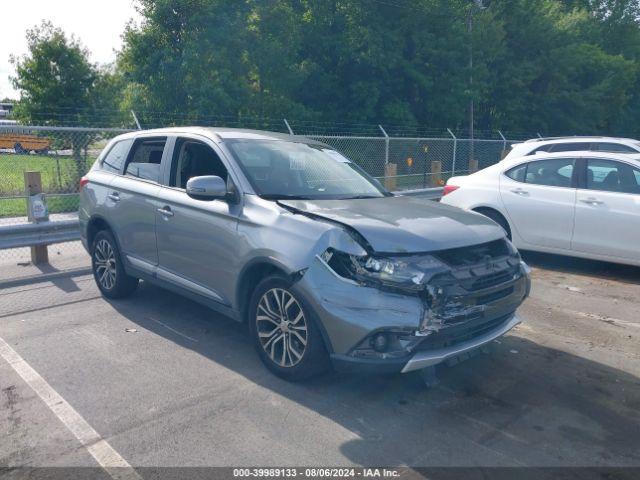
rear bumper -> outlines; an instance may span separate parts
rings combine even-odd
[[[498,338],[504,335],[521,322],[520,317],[514,313],[510,318],[494,329],[470,340],[445,348],[420,351],[409,357],[384,359],[363,359],[345,355],[332,355],[331,357],[335,370],[342,371],[368,373],[393,373],[400,372],[404,373],[433,366],[464,355],[476,350]]]

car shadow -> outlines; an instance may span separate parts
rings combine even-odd
[[[440,385],[427,389],[419,374],[373,375],[329,373],[302,383],[288,383],[272,375],[260,362],[244,326],[180,296],[143,282],[134,296],[125,300],[110,302],[119,313],[144,329],[205,357],[214,365],[230,369],[256,385],[284,397],[348,430],[350,439],[340,443],[339,451],[351,464],[395,466],[522,466],[526,465],[555,466],[597,465],[602,466],[640,466],[640,379],[621,370],[532,342],[514,333],[493,343],[490,354],[482,354],[451,368],[439,368]],[[311,427],[309,442],[314,438]]]
[[[640,284],[640,267],[586,259],[561,255],[552,254],[529,251],[521,251],[522,258],[530,266],[552,271],[596,277],[609,280],[613,280],[625,283],[636,284]]]

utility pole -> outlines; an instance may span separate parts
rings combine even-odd
[[[474,141],[474,115],[473,70],[473,4],[469,10],[467,26],[469,37],[469,89],[470,93],[469,114],[469,124],[470,146],[470,154],[469,161],[475,160]]]
[[[475,9],[482,10],[487,9],[491,0],[472,0],[469,10],[467,21],[467,27],[469,38],[469,89],[470,93],[469,112],[469,124],[470,146],[470,161],[475,160],[475,152],[474,139],[475,135],[474,126],[474,103],[473,80],[473,17]]]

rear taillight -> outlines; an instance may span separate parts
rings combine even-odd
[[[82,191],[83,187],[87,184],[89,183],[89,179],[85,176],[82,176],[79,182],[79,191]]]
[[[451,185],[445,185],[444,187],[442,196],[445,196],[450,193],[460,188],[459,186]]]

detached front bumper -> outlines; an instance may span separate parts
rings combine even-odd
[[[446,348],[417,352],[404,366],[401,371],[403,373],[428,367],[433,366],[451,359],[473,351],[483,346],[504,335],[522,321],[517,314],[513,314],[511,318],[497,328],[465,342]]]
[[[481,313],[470,315],[468,320],[461,321],[457,318],[449,325],[434,331],[421,330],[427,309],[418,296],[403,295],[361,285],[339,276],[317,257],[315,262],[295,285],[313,311],[317,313],[319,323],[335,369],[343,371],[382,373],[405,372],[422,369],[454,359],[466,358],[472,352],[506,333],[521,322],[515,311],[530,292],[530,276],[527,266],[522,264],[517,274],[505,283],[501,283],[474,291],[465,301],[480,302],[484,305]],[[371,351],[371,341],[379,334],[384,334],[394,346],[380,354]]]
[[[339,371],[370,373],[404,373],[429,367],[470,354],[507,333],[522,321],[518,314],[513,314],[497,327],[481,335],[449,347],[419,351],[408,357],[400,358],[376,359],[366,359],[337,354],[331,355],[334,368]]]

